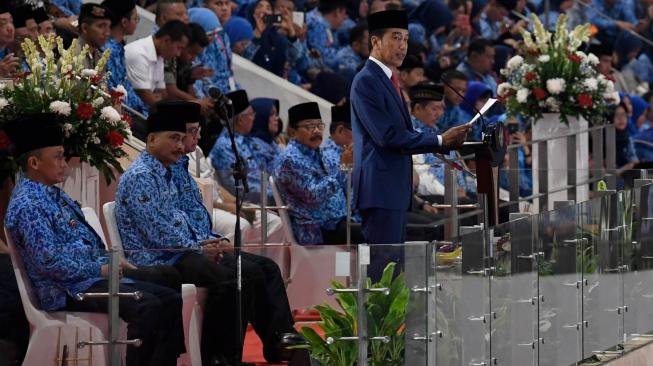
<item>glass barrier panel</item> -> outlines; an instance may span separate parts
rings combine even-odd
[[[434,360],[435,352],[434,334],[435,330],[435,301],[437,293],[435,283],[435,275],[433,267],[434,253],[434,245],[427,242],[410,242],[405,244],[405,278],[406,286],[409,290],[408,307],[406,311],[405,334],[405,365],[422,365],[433,364],[433,360],[429,364],[428,359]]]
[[[619,193],[608,193],[581,204],[582,212],[581,218],[582,236],[582,248],[579,256],[580,266],[583,277],[582,287],[583,293],[583,358],[588,358],[599,352],[607,350],[621,342],[623,321],[621,272],[622,240],[623,225],[619,222],[620,214],[620,207]]]
[[[493,259],[495,268],[494,275],[490,277],[490,297],[492,313],[496,315],[491,318],[491,349],[493,362],[497,365],[534,365],[537,359],[538,340],[537,327],[537,309],[539,305],[539,300],[537,292],[537,275],[535,269],[538,256],[534,244],[534,229],[532,217],[526,217],[493,227],[492,249],[494,253]]]
[[[624,250],[624,264],[629,267],[624,276],[624,301],[628,311],[625,314],[625,331],[627,339],[642,334],[649,334],[653,332],[653,314],[651,310],[653,303],[653,186],[649,184],[635,190],[635,199],[631,247]]]
[[[418,259],[419,255],[425,255],[428,247],[424,242],[414,244],[377,244],[359,246],[360,275],[365,274],[366,282],[363,287],[365,293],[361,294],[366,299],[364,309],[367,334],[365,338],[367,345],[367,364],[372,365],[428,365],[427,354],[418,354],[424,350],[426,341],[420,337],[427,337],[427,296],[411,296],[411,289],[426,289],[427,268],[424,256]]]
[[[462,284],[459,310],[461,313],[463,365],[475,365],[489,362],[490,352],[490,324],[494,315],[490,308],[489,279],[492,270],[486,254],[487,250],[485,231],[479,230],[460,236],[463,253],[462,258]]]
[[[538,288],[540,298],[539,315],[539,336],[540,340],[539,357],[539,365],[564,365],[571,364],[579,360],[581,355],[580,304],[581,277],[578,272],[577,253],[580,247],[576,229],[577,221],[576,205],[568,205],[553,211],[539,213],[538,246],[538,252],[543,253],[538,258]]]
[[[462,260],[463,252],[460,239],[455,241],[436,243],[434,247],[435,253],[435,287],[436,309],[432,316],[435,320],[434,341],[436,349],[435,356],[435,365],[463,365],[463,329],[469,320],[462,308],[463,281],[462,268]],[[469,256],[473,255],[473,244],[469,250]]]

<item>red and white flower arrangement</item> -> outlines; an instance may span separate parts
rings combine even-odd
[[[48,37],[40,36],[37,45],[29,39],[25,40],[22,45],[29,71],[20,73],[14,77],[12,87],[0,87],[0,121],[8,121],[24,113],[52,112],[59,116],[65,136],[64,145],[67,157],[79,157],[82,162],[86,162],[100,170],[109,182],[115,178],[114,171],[123,172],[118,159],[126,155],[122,147],[125,139],[129,137],[131,120],[126,116],[120,114],[115,107],[126,97],[126,90],[120,86],[114,90],[107,90],[104,70],[110,51],[106,50],[94,69],[85,69],[82,63],[89,51],[88,46],[83,47],[80,53],[76,53],[77,41],[75,39],[68,49],[64,49],[62,39],[52,35]],[[54,49],[57,49],[59,56],[55,58]],[[0,145],[0,149],[8,148]]]
[[[567,17],[563,14],[558,18],[555,36],[546,30],[537,16],[533,15],[534,32],[522,31],[524,45],[521,54],[511,58],[501,73],[506,80],[498,86],[497,95],[505,101],[509,115],[523,117],[537,121],[542,118],[542,113],[559,113],[562,122],[568,123],[570,117],[584,117],[589,123],[604,123],[607,106],[619,103],[619,95],[615,90],[613,82],[598,72],[595,67],[599,61],[595,55],[584,53],[578,50],[581,45],[589,41],[590,32],[588,24],[579,26],[570,33],[566,27]]]

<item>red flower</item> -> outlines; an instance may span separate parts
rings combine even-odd
[[[113,105],[118,104],[120,103],[122,98],[124,95],[124,93],[114,90],[109,91]]]
[[[528,55],[533,56],[535,57],[540,55],[540,53],[536,50],[528,50],[527,53]]]
[[[525,78],[525,80],[529,82],[535,80],[537,78],[537,74],[536,73],[531,71],[531,72],[526,73]]]
[[[538,100],[542,100],[546,98],[547,96],[547,92],[541,88],[537,87],[536,86],[533,90],[534,97],[535,96]]]
[[[90,78],[90,80],[92,84],[97,84],[103,79],[103,75],[100,73],[98,73]]]
[[[124,141],[124,137],[119,133],[115,131],[109,131],[111,132],[107,133],[106,138],[111,146],[116,147],[123,145]]]
[[[8,150],[10,147],[12,143],[8,135],[2,130],[0,130],[0,150]]]
[[[32,74],[30,73],[32,72],[18,72],[14,74],[14,81],[16,81],[16,82]]]
[[[588,108],[592,106],[592,99],[591,95],[585,94],[581,94],[577,96],[577,99],[580,107],[583,108]]]
[[[79,104],[79,105],[76,112],[77,117],[82,120],[86,120],[90,119],[93,115],[94,113],[94,109],[91,103],[83,102]]]
[[[567,57],[569,60],[575,63],[580,64],[582,60],[581,57],[575,54],[568,54]]]
[[[132,118],[127,114],[123,114],[122,116],[122,120],[126,122],[131,128],[132,126]]]

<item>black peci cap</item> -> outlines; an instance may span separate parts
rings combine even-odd
[[[318,104],[315,102],[306,102],[294,106],[289,109],[288,112],[289,125],[296,127],[298,123],[304,120],[315,119],[322,119],[319,108]]]
[[[370,32],[381,29],[394,28],[404,29],[408,30],[408,17],[406,11],[402,10],[384,10],[386,11],[377,12],[369,15],[367,20],[368,22],[368,27]]]
[[[197,103],[185,101],[163,101],[157,103],[155,107],[154,112],[149,114],[147,121],[147,133],[159,132],[163,131],[186,132],[186,123],[199,122],[200,118],[200,107]]]
[[[5,130],[14,145],[14,156],[19,157],[24,154],[37,149],[54,146],[63,146],[64,135],[61,123],[55,113],[34,113],[32,114],[25,114],[18,117],[11,121],[5,126]]]

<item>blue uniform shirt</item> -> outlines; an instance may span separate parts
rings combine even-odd
[[[204,236],[197,232],[187,214],[179,208],[179,195],[177,188],[172,179],[172,171],[164,166],[160,161],[144,150],[120,178],[116,195],[115,215],[125,251],[135,251],[128,254],[129,260],[138,265],[170,265],[175,263],[182,254],[183,249],[197,250],[201,248],[200,243]],[[170,251],[160,251],[166,248]]]
[[[342,48],[337,52],[336,57],[337,62],[336,69],[338,72],[353,76],[355,74],[358,67],[364,60],[353,50],[351,46],[347,46]]]
[[[292,207],[290,213],[294,235],[300,244],[323,244],[321,229],[334,230],[338,222],[346,218],[347,214],[346,203],[346,196],[343,190],[344,175],[340,173],[339,166],[334,164],[334,160],[325,158],[322,149],[311,149],[295,140],[291,140],[287,147],[279,157],[275,170],[278,187],[287,205]]]
[[[329,23],[316,8],[306,14],[307,34],[307,44],[309,49],[315,49],[319,51],[326,66],[335,69],[337,64],[337,60],[336,55],[340,47],[338,39],[334,34]]]
[[[128,80],[125,62],[125,50],[123,45],[115,40],[112,36],[111,36],[103,48],[103,50],[110,49],[111,53],[106,65],[106,71],[110,72],[108,80],[108,86],[112,89],[116,88],[118,85],[122,85],[126,90],[128,94],[124,102],[126,105],[147,116],[148,112],[148,108],[136,93],[130,81]]]
[[[59,188],[43,184],[23,177],[19,181],[11,196],[5,219],[5,225],[22,259],[43,310],[50,311],[63,308],[66,303],[66,294],[73,297],[78,293],[83,292],[95,283],[103,279],[101,275],[101,266],[108,263],[105,248],[100,238],[86,222],[79,206]]]
[[[200,190],[195,181],[190,175],[188,171],[189,157],[184,155],[178,162],[171,167],[173,184],[175,185],[179,200],[178,205],[179,209],[186,213],[192,227],[200,240],[204,240],[214,238],[220,236],[212,233],[212,226],[211,217],[204,205]]]
[[[232,55],[231,45],[228,36],[224,30],[220,30],[214,40],[198,55],[193,64],[193,66],[201,65],[213,69],[214,73],[212,77],[205,79],[196,80],[194,86],[197,98],[203,98],[209,96],[209,88],[216,87],[224,94],[231,92],[230,80],[233,76],[231,65]]]
[[[82,1],[80,0],[50,0],[50,4],[55,6],[64,13],[67,18],[74,15],[79,15],[80,13]]]
[[[245,197],[247,201],[255,203],[260,203],[261,181],[261,171],[271,172],[271,167],[266,165],[266,161],[259,160],[263,152],[259,150],[261,143],[253,141],[260,139],[254,137],[236,134],[235,139],[239,154],[245,163],[247,171],[247,180],[250,192]],[[218,138],[209,155],[209,159],[213,167],[220,178],[221,185],[231,193],[235,195],[235,183],[232,175],[233,165],[235,162],[235,156],[232,151],[229,136],[225,128]],[[271,191],[272,190],[268,189],[268,196],[270,196],[269,202],[272,202]]]

